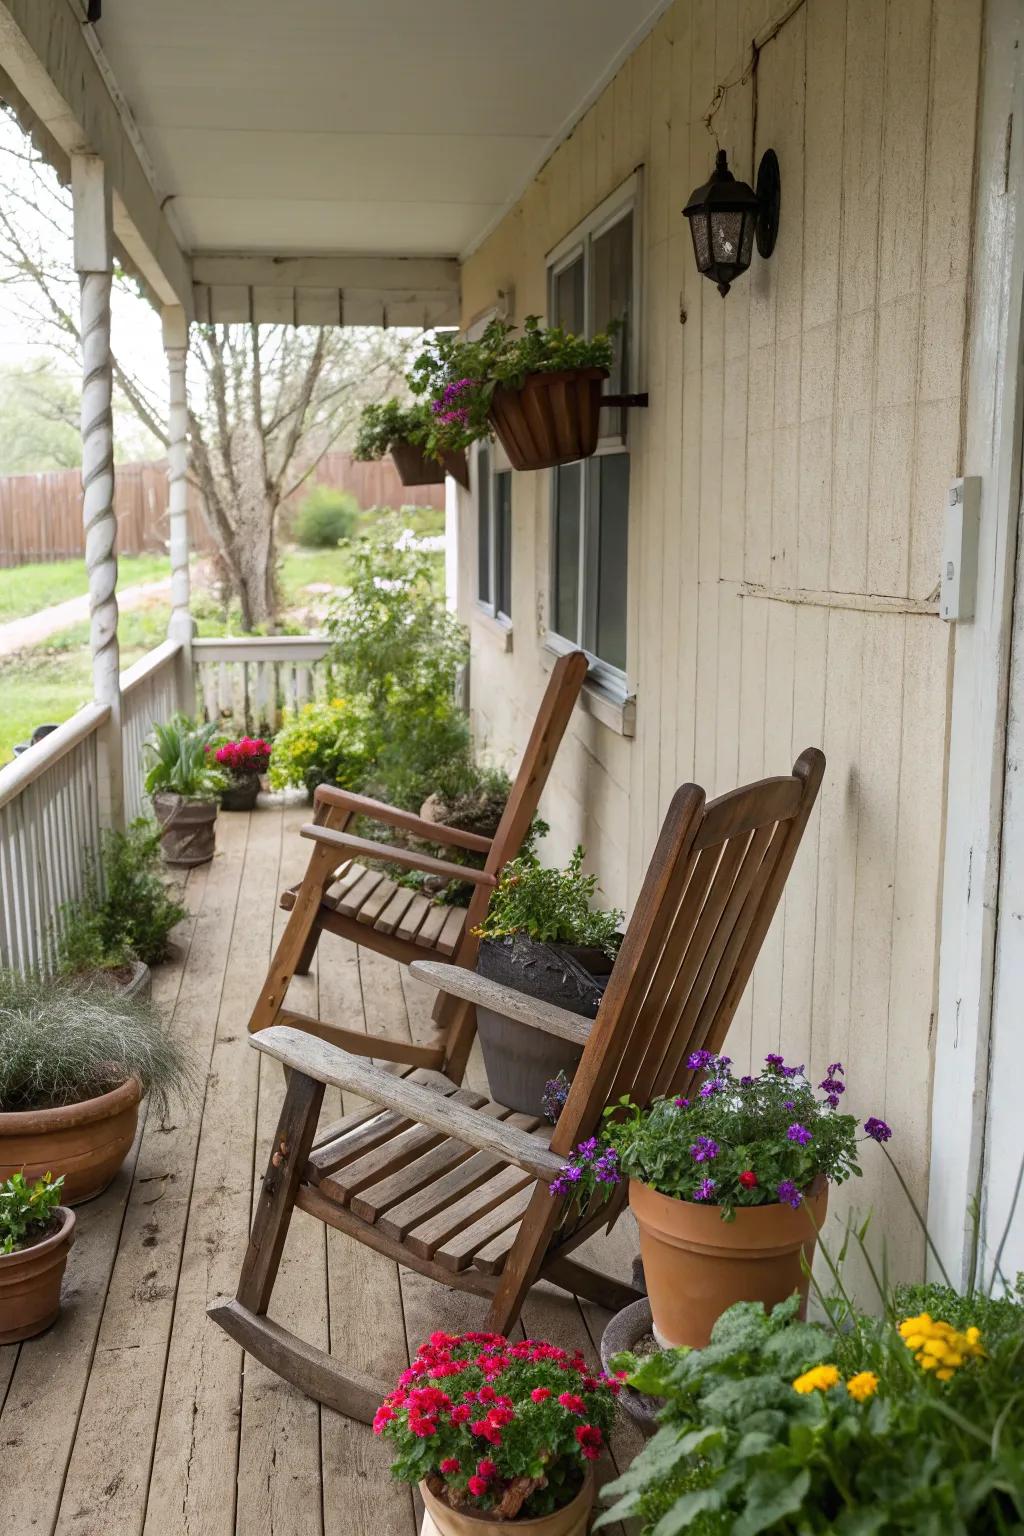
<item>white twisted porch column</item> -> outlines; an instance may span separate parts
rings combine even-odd
[[[178,682],[178,706],[189,715],[195,712],[195,695],[191,644],[196,628],[190,609],[189,539],[188,532],[188,420],[186,375],[188,324],[184,310],[178,306],[166,306],[162,313],[164,347],[167,365],[169,393],[168,416],[169,542],[171,566],[171,612],[167,636],[182,645]]]
[[[124,810],[118,629],[116,533],[112,420],[112,369],[110,341],[112,262],[111,194],[103,163],[96,155],[72,155],[75,266],[79,274],[81,294],[80,324],[83,360],[81,411],[83,506],[90,603],[94,699],[110,707],[110,718],[100,737],[99,802],[101,825],[122,827]]]

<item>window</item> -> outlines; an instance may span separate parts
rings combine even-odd
[[[494,469],[494,450],[491,444],[483,443],[477,449],[478,576],[478,599],[493,615],[511,620],[511,550],[512,542],[511,471]]]
[[[626,612],[628,555],[629,455],[625,410],[602,410],[602,435],[594,458],[560,467],[553,472],[551,627],[557,637],[587,650],[610,682],[620,685],[626,670]],[[549,305],[552,324],[593,336],[617,321],[616,352],[606,392],[625,393],[637,390],[637,186],[635,177],[577,229],[549,258]]]

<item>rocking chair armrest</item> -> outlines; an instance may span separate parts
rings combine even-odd
[[[254,1035],[249,1043],[302,1075],[356,1094],[404,1117],[478,1149],[495,1154],[545,1182],[551,1182],[559,1172],[562,1160],[550,1151],[543,1140],[472,1109],[451,1098],[375,1066],[301,1030],[277,1024]]]
[[[321,785],[315,790],[314,803],[317,812],[323,806],[339,809],[393,826],[430,842],[459,847],[485,855],[490,851],[492,839],[428,820],[412,812],[406,811],[369,797],[353,793],[333,786]]]
[[[307,823],[300,828],[302,836],[337,849],[342,854],[354,859],[382,861],[406,868],[440,876],[447,880],[457,880],[492,888],[497,884],[496,876],[474,867],[459,865],[411,850],[356,837],[315,823]]]
[[[583,1046],[587,1043],[592,1027],[592,1020],[489,979],[465,967],[424,960],[414,960],[409,968],[413,976],[436,987],[443,992],[502,1014],[528,1026]]]

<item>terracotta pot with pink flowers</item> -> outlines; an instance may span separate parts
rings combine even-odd
[[[377,1413],[373,1428],[395,1446],[392,1474],[401,1481],[419,1484],[427,1515],[423,1536],[479,1536],[499,1522],[535,1536],[582,1536],[588,1530],[594,1495],[593,1463],[600,1457],[614,1418],[619,1381],[591,1371],[583,1357],[538,1340],[510,1341],[499,1335],[475,1332],[456,1335],[437,1332],[423,1345]]]
[[[255,807],[260,787],[261,776],[268,771],[272,744],[265,739],[246,736],[240,739],[224,742],[215,752],[216,761],[228,776],[228,782],[220,793],[220,807],[226,811],[250,811]]]

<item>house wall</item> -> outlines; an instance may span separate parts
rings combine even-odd
[[[513,294],[514,318],[546,311],[545,254],[640,164],[644,188],[643,380],[651,408],[631,413],[629,682],[637,697],[633,738],[579,709],[543,800],[553,857],[582,840],[610,904],[633,901],[673,788],[693,778],[714,795],[765,773],[784,772],[804,745],[822,745],[829,763],[816,812],[729,1041],[736,1059],[778,1048],[817,1071],[838,1057],[849,1067],[851,1109],[893,1122],[892,1150],[916,1195],[925,1201],[951,633],[935,614],[946,481],[959,471],[982,0],[676,0],[488,240],[464,263],[464,323]],[[551,659],[544,646],[549,580],[550,474],[514,476],[513,649],[474,610],[476,538],[471,499],[461,497],[460,609],[472,632],[472,701],[478,737],[498,759],[520,750]],[[731,82],[713,122],[735,172],[748,179],[769,145],[781,160],[782,208],[778,246],[723,298],[696,271],[682,204],[711,169],[715,147],[703,121],[720,83]],[[923,1241],[877,1148],[867,1147],[865,1180],[833,1203],[873,1208],[887,1232],[891,1262],[906,1274],[922,1269]],[[782,22],[747,79],[751,40]]]

